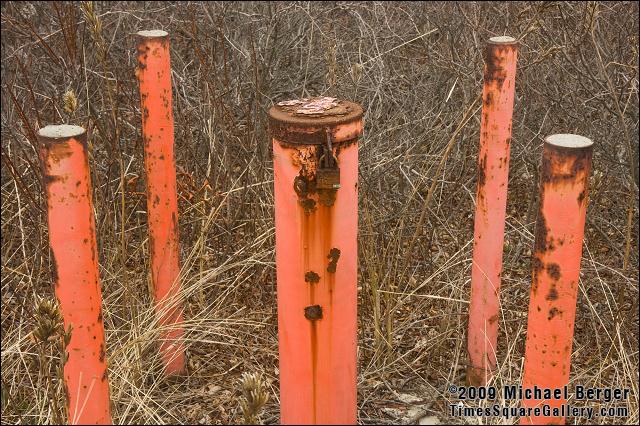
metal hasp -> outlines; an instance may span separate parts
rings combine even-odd
[[[511,36],[491,37],[485,48],[484,84],[478,165],[478,175],[474,232],[473,256],[467,344],[469,359],[467,371],[467,381],[469,385],[478,386],[485,385],[492,376],[496,367],[496,357],[499,315],[499,294],[502,265],[504,227],[505,223],[513,105],[514,101],[517,49],[517,42]]]
[[[356,400],[357,286],[358,140],[363,130],[363,108],[357,104],[327,97],[282,101],[269,110],[270,131],[273,141],[277,286],[279,341],[281,424],[356,424]]]
[[[557,134],[546,137],[542,157],[540,187],[540,199],[535,234],[535,246],[532,261],[532,282],[529,305],[523,381],[522,387],[526,389],[538,388],[561,389],[569,383],[570,367],[581,259],[588,198],[588,184],[591,171],[593,142],[585,137],[569,134]],[[560,416],[533,416],[521,418],[521,424],[565,424],[565,418]],[[563,399],[540,400],[534,399],[522,399],[522,407],[535,407],[544,404],[559,408],[567,401]]]
[[[184,354],[182,300],[180,279],[178,223],[178,212],[176,188],[176,173],[174,155],[174,123],[172,109],[172,95],[169,44],[169,35],[164,30],[138,31],[138,62],[137,75],[140,87],[145,168],[147,180],[147,204],[151,277],[155,307],[161,329],[159,349],[162,359],[166,376],[185,373],[185,358]]]
[[[43,179],[46,185],[46,195],[49,237],[54,270],[55,292],[63,317],[65,330],[71,330],[71,336],[65,348],[64,383],[69,424],[111,424],[110,404],[100,282],[99,277],[95,221],[92,199],[92,188],[88,161],[86,132],[82,127],[69,125],[51,125],[40,129],[38,133]]]

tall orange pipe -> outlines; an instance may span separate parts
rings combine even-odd
[[[68,125],[52,125],[39,129],[40,153],[46,190],[49,236],[55,275],[55,293],[59,301],[66,331],[71,329],[71,338],[66,347],[66,361],[64,365],[65,390],[70,424],[111,424],[109,390],[99,274],[95,224],[85,130],[81,127]]]
[[[532,263],[532,283],[529,306],[523,382],[523,389],[541,388],[562,389],[569,381],[570,366],[584,228],[588,199],[588,182],[590,174],[593,142],[582,136],[567,134],[556,134],[546,138],[543,151],[540,185],[540,202],[535,235],[535,250]],[[546,416],[521,417],[521,424],[565,424],[564,416]],[[567,400],[553,399],[545,401],[538,399],[522,399],[522,407],[537,407],[544,403],[552,407],[560,407]]]
[[[145,167],[147,179],[147,201],[151,263],[151,280],[155,292],[154,296],[161,329],[160,336],[160,350],[166,375],[182,374],[185,370],[185,360],[183,338],[183,323],[179,257],[178,218],[176,187],[176,176],[174,154],[174,128],[172,106],[171,72],[169,50],[169,36],[165,31],[139,31],[137,76],[139,80],[140,88]]]
[[[468,332],[469,365],[467,369],[467,380],[470,385],[478,386],[486,384],[496,368],[496,353],[499,315],[499,293],[502,264],[504,225],[505,221],[512,118],[514,98],[517,55],[517,42],[511,36],[492,37],[486,46],[485,57],[483,100],[478,169],[478,178],[474,232],[474,240]]]
[[[271,135],[273,139],[275,204],[277,289],[279,341],[281,424],[356,424],[357,262],[358,138],[362,133],[362,108],[357,104],[332,98],[316,98],[281,102],[269,110]],[[320,189],[323,165],[330,150],[336,158],[340,176],[334,189]],[[328,137],[332,148],[327,146]]]

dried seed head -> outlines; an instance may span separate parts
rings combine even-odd
[[[351,75],[352,79],[355,84],[358,84],[362,75],[363,67],[363,65],[359,63],[356,63],[351,66]]]
[[[45,299],[39,299],[36,303],[36,310],[35,315],[36,321],[36,325],[33,332],[33,336],[36,342],[45,343],[55,340],[64,330],[62,316],[56,303],[53,301]]]
[[[65,112],[69,114],[73,114],[76,110],[78,106],[78,101],[76,96],[73,90],[69,89],[64,93],[63,98],[63,103]]]
[[[265,388],[261,375],[254,373],[243,373],[241,380],[242,395],[243,395],[240,403],[244,418],[245,424],[259,424],[259,416],[260,412],[269,399],[269,395]]]
[[[90,1],[81,1],[81,7],[87,26],[88,26],[96,47],[96,51],[100,60],[105,61],[106,59],[106,43],[102,34],[102,28],[101,21],[95,10],[94,2]]]

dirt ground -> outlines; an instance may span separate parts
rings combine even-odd
[[[260,373],[270,399],[257,415],[265,425],[279,422],[277,320],[274,244],[273,165],[266,112],[276,101],[324,94],[358,102],[365,108],[365,132],[359,143],[358,419],[363,424],[423,423],[513,424],[517,418],[451,417],[450,406],[459,402],[448,386],[464,384],[467,359],[465,344],[470,281],[484,46],[489,37],[507,34],[519,40],[503,268],[496,387],[521,383],[538,193],[538,167],[545,135],[576,132],[595,141],[591,187],[581,267],[570,385],[630,389],[630,398],[622,402],[570,401],[577,406],[627,407],[627,418],[567,418],[567,423],[638,424],[638,2],[415,3],[411,2],[94,2],[2,2],[2,136],[2,324],[2,424],[64,422],[64,393],[60,375],[61,333],[42,343],[32,333],[43,320],[42,300],[54,300],[52,263],[35,131],[46,124],[69,123],[88,128],[113,415],[114,423],[243,423],[241,374]],[[139,91],[136,79],[135,32],[145,29],[164,29],[170,33],[182,271],[189,375],[178,381],[162,378],[155,342],[157,327],[148,291],[149,257]],[[497,401],[507,407],[518,407],[518,401]],[[435,180],[436,186],[428,205],[427,193]],[[417,220],[425,208],[423,227]]]

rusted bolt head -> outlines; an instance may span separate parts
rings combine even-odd
[[[330,97],[315,97],[313,98],[296,99],[279,102],[269,110],[269,123],[272,138],[290,144],[323,145],[327,143],[327,128],[331,135],[333,144],[338,144],[342,142],[354,141],[362,134],[363,128],[362,122],[363,108],[357,103]]]
[[[315,320],[322,319],[322,315],[323,315],[321,306],[319,305],[313,305],[305,308],[305,318],[309,320]]]

